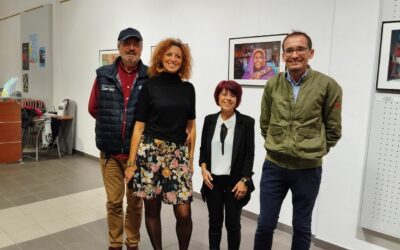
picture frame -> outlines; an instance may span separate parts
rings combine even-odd
[[[27,71],[29,70],[29,43],[22,43],[22,70]]]
[[[119,56],[119,52],[118,49],[109,49],[105,50],[99,50],[99,66],[108,65],[108,64],[112,64],[117,57]]]
[[[282,55],[282,43],[287,34],[276,34],[270,35],[245,37],[231,38],[229,40],[228,80],[233,80],[242,85],[254,86],[258,86],[262,87],[266,85],[267,80],[285,69],[284,64],[281,59]]]
[[[150,56],[152,56],[155,51],[155,49],[158,47],[155,45],[153,46],[151,46]]]
[[[29,91],[29,75],[27,74],[23,74],[23,92],[28,93]]]
[[[400,21],[389,21],[387,22],[382,22],[381,33],[381,37],[379,54],[377,76],[376,90],[400,90]]]

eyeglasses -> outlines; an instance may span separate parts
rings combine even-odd
[[[299,47],[297,48],[289,48],[284,51],[285,55],[290,56],[292,56],[294,53],[295,52],[299,55],[304,55],[309,49],[310,48],[303,47]]]

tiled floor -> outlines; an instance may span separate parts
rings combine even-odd
[[[76,155],[67,155],[60,159],[53,157],[43,158],[37,163],[28,159],[24,163],[12,164],[0,164],[0,250],[19,250],[23,249],[38,250],[64,250],[68,249],[91,250],[107,249],[107,232],[105,206],[105,194],[98,162]],[[199,250],[208,249],[208,243],[207,232],[208,228],[207,217],[207,208],[201,200],[196,199],[192,204],[193,224],[193,233],[189,249]],[[178,249],[177,240],[175,233],[174,217],[170,206],[163,206],[162,212],[163,242],[164,249]],[[252,249],[256,221],[242,216],[242,240],[241,249]],[[291,235],[277,230],[274,237],[274,244],[273,249],[290,249]],[[143,221],[142,221],[140,250],[152,249]],[[226,238],[224,233],[221,248],[227,249]],[[313,246],[311,250],[321,249]]]

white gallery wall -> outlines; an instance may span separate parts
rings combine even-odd
[[[20,43],[21,39],[20,28],[20,17],[16,16],[5,20],[0,21],[0,32],[2,39],[0,39],[0,58],[4,58],[4,60],[0,60],[0,84],[1,88],[5,82],[12,77],[17,77],[21,79],[17,83],[17,88],[21,89],[22,78],[21,71],[22,67],[21,56],[19,56],[21,53],[21,47]],[[5,16],[0,14],[0,18]],[[0,7],[0,12],[2,11],[2,7]]]
[[[172,0],[168,1],[158,0],[72,0],[61,3],[57,1],[46,1],[0,0],[0,19],[26,9],[51,2],[54,6],[53,12],[54,70],[54,103],[66,97],[75,100],[78,105],[75,149],[90,155],[99,156],[95,146],[94,121],[87,112],[87,105],[99,60],[99,50],[116,48],[118,32],[129,26],[139,29],[144,37],[142,59],[146,64],[149,60],[151,47],[165,37],[177,37],[188,43],[193,55],[194,64],[192,81],[196,89],[197,106],[197,130],[199,139],[205,115],[219,110],[213,99],[213,91],[218,82],[228,77],[228,38],[286,33],[294,29],[307,32],[313,40],[315,51],[314,59],[310,63],[313,68],[334,77],[341,85],[344,93],[343,108],[343,138],[324,160],[322,185],[313,218],[313,232],[317,238],[350,249],[400,249],[400,240],[360,229],[359,220],[371,102],[375,86],[375,71],[379,37],[381,0],[249,0],[245,1],[231,0]],[[7,79],[9,74],[20,72],[21,64],[20,59],[19,16],[0,21],[0,37],[10,37],[13,42],[0,38],[0,81]],[[258,121],[262,89],[245,87],[239,111],[253,117]],[[256,125],[256,149],[254,169],[254,182],[259,183],[265,153],[257,122]],[[291,202],[289,194],[281,211],[280,223],[291,225]],[[245,210],[259,214],[258,190],[257,188]],[[199,192],[201,184],[200,171],[196,171],[194,178],[194,190]],[[196,153],[199,147],[198,139]]]
[[[58,63],[54,60],[59,58],[54,55],[53,49],[59,49],[51,44],[57,42],[58,33],[57,20],[58,17],[57,8],[48,9],[47,7],[43,8],[36,8],[51,3],[53,7],[59,4],[56,0],[40,0],[20,1],[0,0],[0,32],[1,36],[0,43],[0,58],[4,58],[0,63],[0,87],[6,81],[12,77],[18,77],[17,86],[17,90],[22,91],[22,73],[29,73],[29,83],[30,89],[28,93],[21,93],[26,97],[37,97],[40,89],[44,89],[45,93],[42,99],[47,105],[49,110],[53,108],[54,86],[49,88],[49,84],[55,85],[53,80],[56,70],[52,67]],[[34,64],[30,64],[30,71],[22,71],[21,51],[22,43],[29,41],[29,34],[34,34],[38,35],[38,44],[46,48],[46,67],[40,69],[38,63]],[[21,16],[25,16],[25,22],[30,24],[21,29],[23,17]],[[47,22],[43,17],[52,16],[53,23]],[[28,34],[22,37],[21,33],[29,30]]]

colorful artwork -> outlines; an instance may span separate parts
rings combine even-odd
[[[29,43],[22,43],[22,70],[29,70]]]
[[[40,47],[39,50],[39,63],[40,67],[45,67],[46,57],[45,47]]]
[[[28,74],[23,74],[23,92],[28,93],[29,91],[29,81]]]
[[[287,34],[280,34],[278,35],[261,36],[253,37],[233,38],[229,39],[229,58],[228,79],[234,80],[243,85],[247,85],[264,86],[267,80],[284,70],[284,66],[281,62],[281,49],[282,41]]]
[[[105,65],[112,64],[117,57],[119,56],[119,51],[116,49],[112,49],[114,50],[100,50],[99,53],[99,65],[101,66]]]
[[[30,63],[38,63],[38,39],[37,34],[30,34],[29,37],[29,45],[30,43],[29,51],[29,55]]]
[[[377,81],[377,89],[384,90],[382,89],[393,90],[400,90],[400,21],[394,21],[392,22],[383,22],[382,25],[381,41],[379,59]]]

